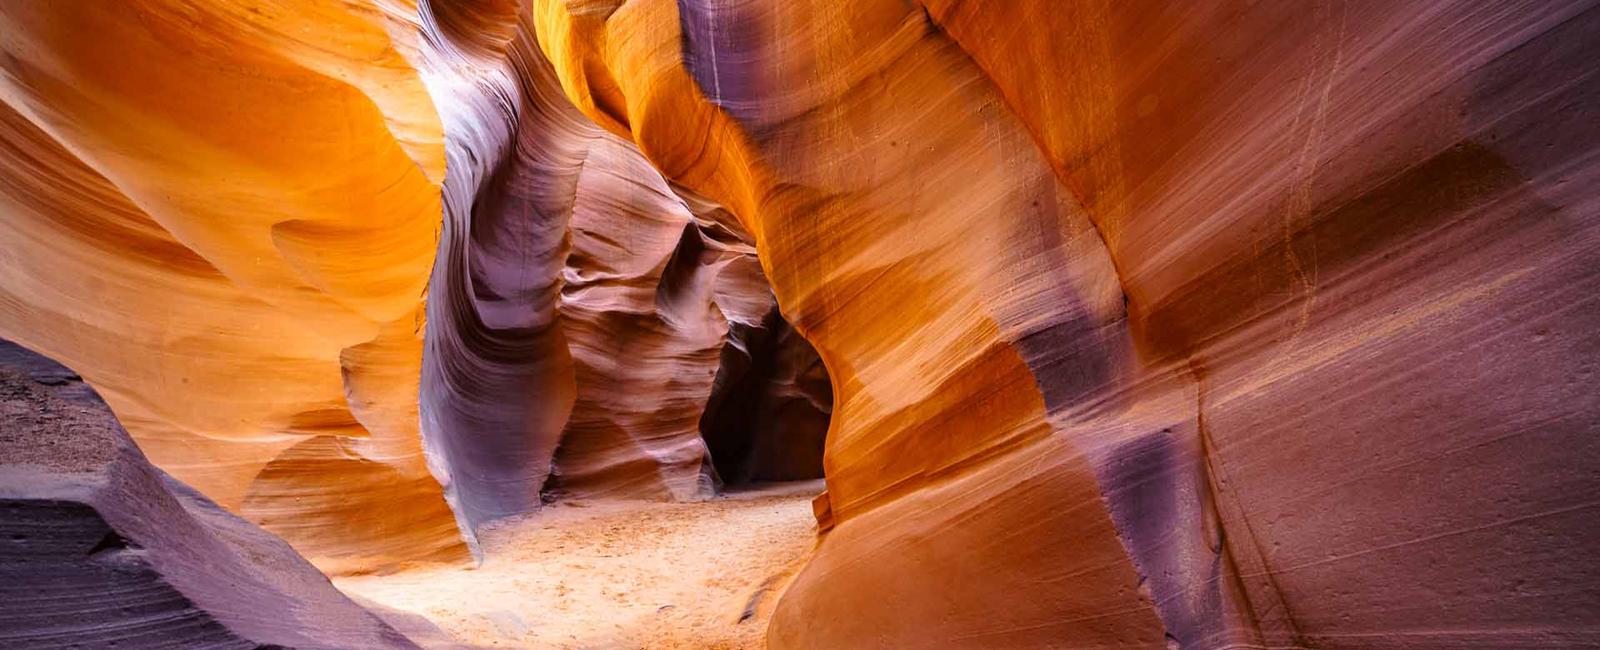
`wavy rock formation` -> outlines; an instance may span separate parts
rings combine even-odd
[[[1592,195],[1597,18],[1591,3],[1215,6],[1078,3],[739,3],[704,0],[585,3],[535,1],[541,43],[574,103],[599,124],[631,138],[666,177],[729,207],[755,236],[783,311],[817,346],[838,389],[825,462],[834,528],[784,598],[771,629],[775,647],[1100,645],[1105,646],[1553,646],[1594,641],[1584,581],[1596,568],[1569,544],[1592,531],[1592,423],[1595,255]]]
[[[563,495],[698,498],[718,468],[732,482],[806,471],[826,417],[821,543],[776,606],[771,647],[1565,647],[1600,644],[1594,554],[1599,342],[1600,2],[1519,1],[1222,3],[905,0],[509,0],[319,4],[238,0],[206,5],[142,0],[110,6],[39,3],[0,6],[0,212],[0,331],[82,368],[157,463],[336,570],[461,554],[447,501],[464,532]],[[441,215],[423,330],[417,307]],[[783,337],[788,322],[823,363]]]
[[[466,528],[538,508],[542,489],[549,494],[695,499],[711,491],[705,447],[695,427],[708,394],[727,327],[724,312],[752,321],[749,311],[770,296],[750,244],[727,229],[733,218],[698,217],[630,143],[595,127],[565,99],[553,70],[536,46],[531,14],[494,4],[430,8],[432,20],[424,21],[429,86],[445,124],[450,171],[444,185],[445,226],[433,278],[422,391],[423,429],[436,468]]]
[[[695,199],[694,208],[674,192],[632,145],[609,135],[595,142],[586,159],[572,221],[573,251],[567,262],[561,312],[577,367],[578,398],[555,458],[555,479],[549,487],[555,494],[691,500],[712,495],[716,476],[697,424],[710,396],[730,324],[753,323],[771,298],[751,244],[738,234],[730,215]]]
[[[562,493],[648,495],[688,499],[709,494],[712,486],[701,474],[706,450],[694,427],[710,385],[726,324],[709,310],[708,280],[718,269],[701,259],[710,256],[688,210],[632,146],[607,136],[590,149],[580,179],[572,218],[573,248],[565,272],[560,313],[576,365],[578,396],[555,459],[555,480],[551,488]]]
[[[439,488],[421,459],[415,398],[421,346],[421,299],[439,215],[439,183],[444,174],[440,127],[408,55],[416,35],[393,16],[330,6],[292,8],[269,3],[148,2],[6,3],[0,13],[0,182],[0,333],[78,368],[110,404],[152,461],[222,504],[280,534],[326,570],[365,570],[402,560],[463,558],[464,550]]]
[[[428,83],[445,128],[449,171],[443,189],[444,225],[431,283],[421,394],[423,429],[432,464],[467,532],[492,519],[536,510],[552,457],[576,395],[572,364],[556,312],[562,269],[567,253],[567,225],[588,143],[599,133],[561,98],[553,76],[530,40],[532,28],[515,3],[424,5]]]
[[[9,648],[117,647],[122,648],[415,648],[414,643],[343,595],[283,541],[223,510],[215,503],[151,466],[100,399],[68,370],[8,342],[0,341],[0,508],[0,597],[7,604],[0,616],[0,643]]]

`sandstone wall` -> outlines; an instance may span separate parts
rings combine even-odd
[[[728,206],[755,235],[781,306],[826,360],[837,393],[825,462],[834,528],[783,600],[771,630],[776,647],[887,645],[1267,645],[1517,647],[1589,642],[1593,566],[1569,545],[1589,533],[1593,391],[1595,246],[1592,196],[1597,16],[1590,3],[1275,3],[1199,6],[1147,3],[656,2],[580,3],[536,2],[541,42],[574,102],[599,124],[630,137],[667,177]]]
[[[199,7],[147,0],[104,9],[52,3],[0,7],[6,40],[0,85],[5,224],[0,331],[82,368],[158,463],[318,555],[359,563],[460,553],[446,500],[464,529],[537,508],[545,485],[585,495],[694,497],[704,493],[706,447],[695,434],[729,321],[745,327],[766,318],[764,275],[782,313],[825,363],[832,402],[824,458],[827,528],[814,558],[785,592],[771,626],[773,647],[1561,647],[1597,643],[1593,511],[1600,269],[1595,198],[1600,15],[1593,1],[1204,3],[905,0],[550,0],[289,6],[245,1]],[[442,214],[423,330],[417,311]]]
[[[0,527],[0,596],[7,605],[0,614],[0,641],[6,648],[47,650],[70,647],[158,649],[282,647],[416,650],[414,642],[334,588],[327,579],[280,539],[241,519],[150,464],[97,395],[74,372],[8,341],[0,340]]]
[[[413,64],[417,46],[416,9],[252,2],[196,4],[155,1],[7,3],[0,10],[0,273],[0,333],[75,367],[97,388],[153,461],[222,504],[279,533],[326,570],[361,570],[405,560],[465,558],[452,517],[421,457],[416,410],[426,272],[433,254],[445,168],[441,126]]]

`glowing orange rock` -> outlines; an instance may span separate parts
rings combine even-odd
[[[366,569],[396,560],[464,558],[456,526],[420,456],[415,400],[421,344],[421,298],[433,252],[444,166],[439,125],[416,72],[406,60],[414,28],[376,13],[257,3],[12,3],[0,9],[4,74],[0,74],[0,210],[4,216],[0,333],[74,366],[101,392],[153,462],[225,505],[266,524],[327,570]]]
[[[633,139],[665,176],[729,207],[755,236],[781,306],[827,361],[836,399],[826,458],[832,528],[780,604],[771,629],[774,647],[1292,645],[1364,647],[1390,639],[1454,646],[1556,645],[1591,636],[1592,599],[1570,597],[1594,564],[1568,540],[1584,537],[1596,446],[1582,435],[1600,404],[1586,361],[1597,347],[1584,296],[1595,288],[1594,220],[1583,215],[1594,170],[1593,83],[1596,11],[1552,4],[1508,14],[1465,2],[1381,7],[926,2],[777,3],[536,1],[540,41],[574,103],[599,124]],[[1511,610],[1481,593],[1523,594]]]
[[[825,457],[824,536],[773,614],[771,645],[791,647],[1375,647],[1550,647],[1595,644],[1592,536],[1599,402],[1595,199],[1600,12],[1590,3],[1182,3],[641,0],[534,0],[306,9],[242,2],[194,9],[150,1],[87,10],[50,2],[0,7],[5,50],[0,332],[83,369],[158,463],[319,554],[361,562],[459,552],[438,489],[417,457],[418,416],[430,463],[464,528],[537,508],[553,464],[558,487],[590,495],[702,494],[705,447],[693,433],[727,323],[762,320],[759,275],[826,365],[833,403]],[[420,369],[418,301],[443,210]]]

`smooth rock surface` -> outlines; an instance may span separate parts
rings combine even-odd
[[[1269,3],[1199,7],[1166,3],[736,2],[701,0],[586,3],[536,1],[540,41],[573,101],[599,124],[633,139],[666,177],[728,207],[753,234],[784,313],[819,349],[837,390],[825,462],[833,527],[774,615],[773,647],[1050,646],[1564,647],[1595,642],[1594,564],[1576,541],[1594,534],[1595,426],[1596,281],[1595,146],[1597,15],[1593,3]]]
[[[416,408],[426,274],[435,248],[444,165],[441,125],[410,60],[416,48],[415,12],[355,11],[338,4],[251,2],[186,3],[156,0],[107,3],[72,1],[0,5],[0,283],[0,333],[76,368],[96,387],[153,462],[223,505],[283,536],[326,570],[359,571],[415,560],[460,561],[467,557],[453,518],[422,458]]]
[[[151,466],[100,399],[69,371],[11,343],[0,340],[0,601],[0,646],[17,649],[83,647],[154,648],[416,648],[405,637],[343,595],[282,540],[229,513],[210,500]]]
[[[64,2],[0,6],[0,156],[0,332],[67,360],[103,393],[158,463],[332,566],[369,567],[462,552],[446,501],[464,533],[568,494],[699,498],[720,455],[735,481],[760,463],[760,424],[716,425],[731,410],[715,381],[731,321],[737,346],[772,307],[816,350],[829,383],[820,545],[773,612],[770,647],[1549,648],[1600,645],[1600,561],[1593,552],[1600,431],[1600,3],[1590,0],[1209,3],[909,0],[530,0],[321,4],[141,1],[90,10]],[[442,210],[424,328],[416,312]]]

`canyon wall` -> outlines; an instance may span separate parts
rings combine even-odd
[[[327,579],[281,540],[233,515],[196,491],[151,466],[99,397],[74,372],[7,341],[0,340],[0,527],[0,596],[7,605],[0,615],[0,644],[13,649],[104,648],[418,648],[410,639],[335,589]]]
[[[365,571],[415,560],[462,560],[480,524],[537,509],[553,470],[552,493],[686,499],[708,497],[716,478],[696,426],[717,370],[729,320],[757,325],[773,304],[749,238],[724,209],[673,190],[629,141],[604,132],[572,106],[536,43],[532,14],[519,2],[363,3],[307,9],[271,2],[214,3],[205,7],[154,0],[102,10],[92,3],[4,7],[7,57],[0,117],[6,255],[0,332],[83,369],[155,463],[289,541],[327,571]]]
[[[574,370],[557,314],[562,269],[568,250],[567,226],[588,144],[600,132],[562,101],[552,76],[530,40],[531,28],[514,3],[441,3],[439,12],[422,5],[426,38],[424,74],[445,127],[449,171],[443,187],[443,228],[428,295],[428,323],[421,392],[422,430],[435,476],[439,477],[468,537],[484,522],[537,509],[556,445],[575,398]]]
[[[629,137],[666,177],[729,207],[753,234],[782,309],[825,359],[836,394],[825,463],[833,528],[782,600],[770,633],[774,647],[1041,646],[1551,647],[1594,642],[1594,564],[1576,549],[1593,530],[1595,375],[1594,124],[1600,13],[1589,3],[1076,3],[630,1],[602,3],[542,0],[534,5],[541,43],[574,103],[598,124]]]
[[[424,4],[422,72],[444,124],[449,172],[443,186],[444,226],[430,288],[421,395],[423,432],[432,465],[467,533],[494,519],[535,511],[543,499],[577,496],[691,500],[711,496],[715,475],[696,425],[712,388],[730,322],[756,324],[773,302],[755,257],[754,245],[726,210],[670,186],[631,143],[591,123],[563,96],[559,80],[537,45],[533,15],[515,3]]]
[[[449,509],[422,459],[416,409],[427,269],[433,256],[445,168],[441,128],[421,81],[407,60],[416,53],[415,12],[352,11],[339,5],[287,6],[275,3],[67,2],[0,5],[0,193],[0,333],[78,369],[103,396],[152,461],[215,500],[280,534],[326,570],[362,570],[414,559],[456,560],[467,556]]]
[[[573,250],[565,268],[561,312],[576,364],[578,397],[554,461],[555,477],[547,489],[553,496],[623,497],[697,500],[714,494],[715,473],[697,425],[712,389],[730,322],[754,323],[772,296],[755,259],[754,248],[713,217],[699,218],[630,143],[608,134],[589,149],[572,218]]]
[[[818,414],[828,413],[819,548],[782,596],[769,632],[772,647],[1565,647],[1597,643],[1593,493],[1598,484],[1600,219],[1595,216],[1600,10],[1593,1],[1208,3],[907,0],[526,0],[318,5],[239,1],[205,6],[150,0],[113,6],[50,3],[1,6],[0,209],[4,210],[0,332],[70,363],[102,392],[153,461],[337,571],[461,555],[476,526],[566,495],[699,499],[714,479],[706,458],[745,481],[814,446]],[[728,396],[757,328],[779,338],[785,322],[815,348],[769,357],[775,384]]]

